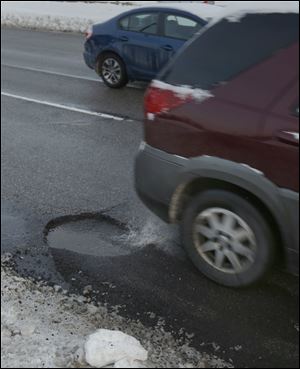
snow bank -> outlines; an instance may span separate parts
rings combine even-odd
[[[86,362],[93,367],[100,368],[108,366],[113,364],[117,367],[123,367],[124,363],[129,368],[136,368],[139,362],[144,362],[148,359],[148,354],[147,352],[136,339],[121,332],[101,329],[89,337],[85,345],[85,352]]]
[[[55,31],[84,32],[93,24],[103,22],[128,10],[134,9],[136,7],[153,5],[164,6],[168,6],[168,3],[159,5],[157,1],[123,1],[118,5],[113,2],[92,3],[76,2],[36,1],[1,1],[1,25]],[[186,10],[199,15],[203,18],[209,19],[213,17],[217,14],[218,7],[196,3],[171,4],[179,9]]]
[[[103,22],[126,11],[135,8],[131,5],[119,5],[108,3],[102,3],[65,2],[47,1],[1,1],[1,26],[7,26],[22,27],[26,28],[56,31],[80,32],[83,33],[93,24]]]
[[[91,3],[78,2],[34,1],[1,1],[1,25],[45,30],[58,31],[78,32],[83,33],[93,24],[103,22],[128,10],[145,5],[157,4],[157,1],[123,1],[118,5],[113,2]],[[299,12],[299,3],[296,1],[275,1],[265,2],[256,1],[234,2],[228,1],[220,2],[215,5],[221,5],[229,8],[228,18],[237,21],[248,12],[261,12],[266,13],[275,11],[286,12]],[[220,6],[215,6],[190,2],[180,2],[172,6],[195,13],[204,18],[210,19],[222,17],[223,11]],[[168,6],[168,1],[164,4],[158,6]],[[234,16],[230,15],[233,11]]]

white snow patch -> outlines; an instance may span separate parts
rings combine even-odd
[[[126,11],[135,8],[131,5],[119,5],[108,3],[95,3],[73,2],[64,1],[60,2],[54,1],[1,1],[1,25],[10,26],[56,31],[80,32],[81,33],[85,32],[94,24],[106,21]]]
[[[218,7],[192,3],[182,4],[178,3],[170,4],[157,4],[157,1],[124,1],[119,4],[112,2],[99,2],[93,3],[60,1],[1,1],[1,25],[6,26],[11,26],[56,31],[80,32],[81,33],[86,32],[93,24],[104,22],[126,11],[139,7],[143,8],[143,5],[148,6],[164,6],[181,9],[198,15],[204,19],[211,19],[219,14]]]
[[[265,174],[263,172],[255,168],[254,168],[251,166],[247,164],[243,164],[241,165],[248,169],[259,175],[263,175],[262,176]]]
[[[238,21],[247,14],[252,13],[291,13],[299,13],[299,2],[295,1],[257,1],[235,2],[232,1],[216,2],[217,6],[193,2],[171,3],[159,4],[155,1],[121,1],[119,5],[113,2],[100,2],[94,3],[59,1],[1,1],[1,26],[9,26],[56,31],[78,32],[82,33],[87,31],[93,24],[104,22],[126,11],[138,7],[143,9],[143,4],[148,7],[153,5],[161,7],[170,7],[190,12],[197,15],[206,20],[212,20],[213,23],[225,17],[232,21]]]
[[[114,368],[148,368],[145,365],[138,361],[128,360],[129,359],[124,359],[114,364]]]
[[[185,99],[189,97],[193,97],[196,101],[201,102],[213,97],[212,93],[209,91],[184,85],[182,86],[178,86],[169,84],[158,80],[154,80],[151,85],[152,87],[170,91],[175,92],[176,96],[184,100]]]
[[[151,113],[147,113],[147,119],[151,121],[154,121],[155,119],[155,114]]]
[[[291,136],[297,141],[299,141],[299,133],[295,132],[287,131],[283,132]]]
[[[119,367],[123,367],[124,363],[129,368],[135,368],[137,362],[145,362],[148,357],[147,351],[143,348],[138,340],[121,332],[101,329],[89,336],[89,337],[85,345],[85,358],[87,363],[93,367],[100,368],[115,364]]]

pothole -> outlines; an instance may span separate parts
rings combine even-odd
[[[107,216],[98,214],[86,214],[82,215],[66,217],[57,219],[49,223],[45,230],[45,240],[50,249],[58,249],[70,251],[80,254],[101,257],[108,257],[128,255],[134,251],[130,247],[126,241],[128,231],[125,225],[121,224],[116,220]]]

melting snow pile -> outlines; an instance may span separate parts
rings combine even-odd
[[[173,367],[188,368],[207,367],[223,368],[233,366],[214,356],[200,353],[189,346],[187,337],[183,331],[180,339],[176,339],[169,333],[164,330],[164,323],[161,319],[151,328],[147,328],[139,321],[134,321],[120,317],[114,308],[110,313],[104,305],[95,306],[89,303],[89,297],[74,295],[69,295],[58,286],[50,287],[43,282],[35,283],[31,280],[21,278],[10,268],[10,256],[7,261],[1,258],[1,367],[10,368],[56,368],[101,367],[108,364],[117,368],[144,367],[158,368]]]

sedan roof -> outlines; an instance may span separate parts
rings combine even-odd
[[[219,1],[217,5],[207,4],[196,2],[169,2],[162,4],[153,4],[141,7],[138,9],[152,9],[157,8],[169,10],[171,9],[185,11],[206,20],[216,19],[225,17],[237,21],[247,14],[252,13],[266,13],[264,14],[273,13],[299,13],[299,1],[245,1],[241,2],[231,1]]]
[[[224,8],[214,5],[200,3],[190,2],[173,2],[175,3],[169,2],[171,3],[159,4],[154,4],[140,7],[139,10],[148,9],[164,9],[168,10],[172,9],[187,12],[197,16],[205,20],[209,20],[216,17],[220,16],[221,12],[224,11]]]

